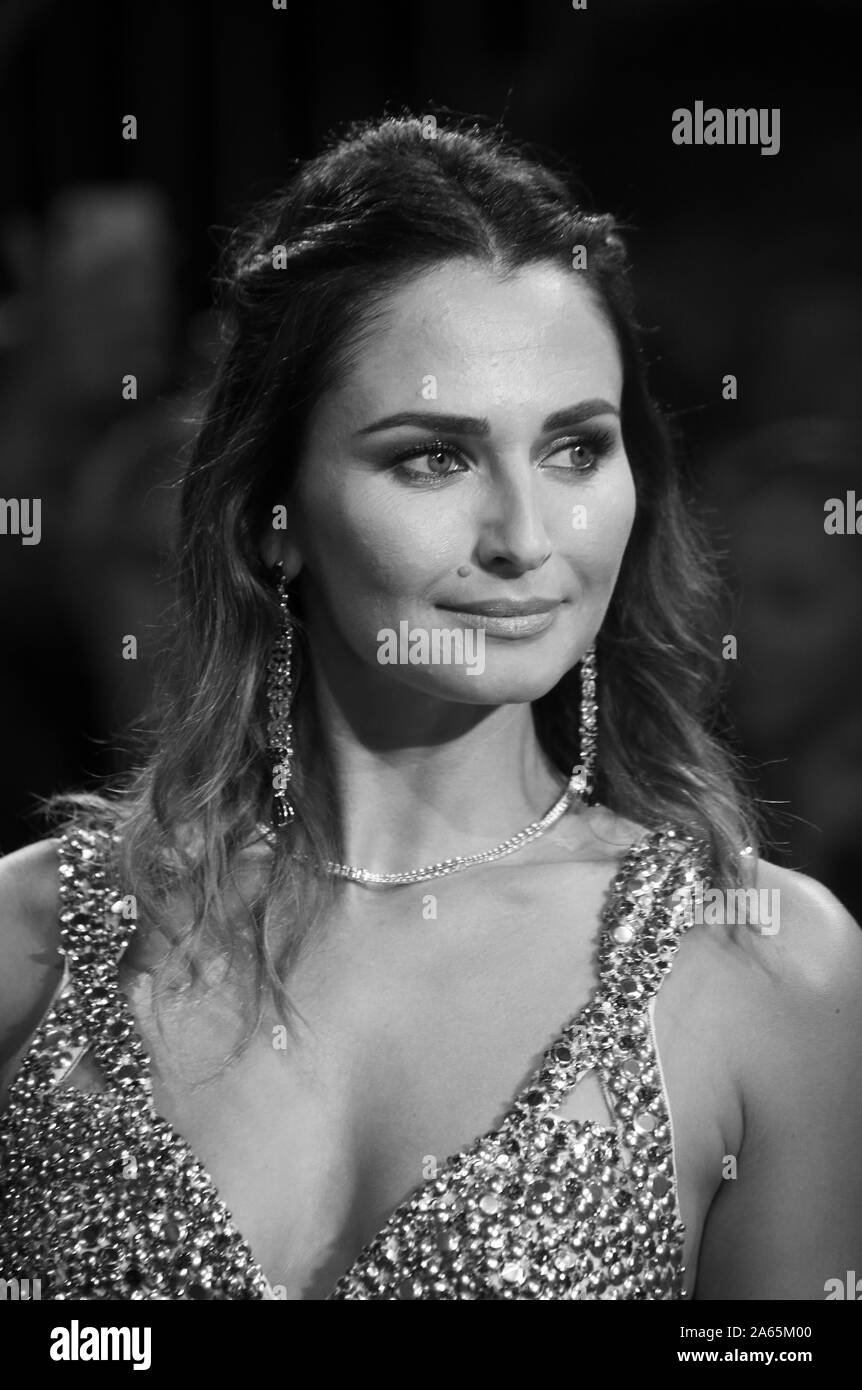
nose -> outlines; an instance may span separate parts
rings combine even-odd
[[[520,572],[539,568],[551,554],[551,546],[540,495],[541,482],[535,470],[521,462],[520,467],[503,470],[488,482],[482,498],[477,553],[479,561],[486,567],[508,566]]]

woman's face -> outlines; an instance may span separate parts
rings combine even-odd
[[[600,627],[613,590],[634,517],[636,494],[619,421],[623,373],[615,338],[574,271],[546,264],[530,266],[506,281],[472,262],[458,261],[425,271],[392,294],[365,334],[343,383],[319,398],[310,418],[288,511],[287,531],[275,531],[266,552],[283,557],[289,578],[300,572],[303,606],[315,658],[348,677],[391,690],[393,683],[445,699],[483,705],[532,701],[549,691],[580,658]],[[543,618],[508,623],[465,611],[493,599],[520,605],[539,599],[550,606]],[[389,655],[408,656],[411,642],[420,662],[382,662],[386,631],[407,636],[406,646],[389,645]],[[434,630],[461,633],[463,651],[441,639],[434,661]]]

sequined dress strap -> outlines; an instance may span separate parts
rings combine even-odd
[[[653,1029],[652,1006],[662,981],[671,968],[681,935],[690,927],[686,890],[707,879],[708,851],[704,841],[665,826],[650,832],[637,852],[628,856],[612,884],[605,912],[598,954],[598,983],[592,999],[570,1022],[547,1051],[512,1111],[512,1120],[552,1113],[588,1073],[596,1070],[629,1147],[643,1141],[644,1133],[656,1130],[656,1140],[670,1140],[670,1122]]]
[[[39,1088],[56,1085],[86,1051],[92,1056],[107,1084],[114,1089],[151,1098],[151,1082],[147,1060],[119,992],[118,965],[135,929],[135,900],[118,894],[114,856],[116,837],[106,830],[83,827],[66,831],[59,837],[60,952],[64,959],[63,979],[53,1006],[37,1032],[16,1081]]]

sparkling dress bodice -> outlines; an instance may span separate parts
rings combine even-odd
[[[406,1197],[325,1297],[329,1299],[676,1299],[684,1296],[683,1225],[679,1214],[671,1118],[655,1040],[653,1004],[688,920],[677,890],[704,880],[705,844],[664,825],[649,832],[626,853],[611,888],[602,921],[596,986],[588,1003],[566,1024],[516,1097],[500,1126],[440,1163],[435,1172]],[[134,930],[114,864],[114,837],[100,829],[68,830],[60,839],[62,981],[50,1010],[37,1030],[0,1113],[0,1270],[5,1278],[40,1278],[43,1299],[270,1299],[284,1295],[271,1286],[208,1175],[185,1141],[154,1111],[150,1063],[118,978],[118,965]],[[560,1118],[556,1113],[567,1095],[592,1071],[600,1082],[614,1125]],[[60,1086],[85,1053],[94,1059],[108,1088],[101,1093]]]

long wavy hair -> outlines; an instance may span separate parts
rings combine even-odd
[[[542,261],[578,275],[614,330],[623,365],[622,432],[636,487],[636,516],[612,599],[597,639],[599,725],[596,799],[649,829],[665,821],[707,842],[713,879],[737,886],[741,846],[757,846],[756,820],[740,769],[716,726],[722,662],[712,626],[721,587],[707,544],[682,495],[671,429],[650,397],[623,236],[612,215],[592,213],[563,161],[556,169],[499,129],[469,117],[443,125],[406,113],[353,123],[297,171],[283,189],[255,205],[224,244],[216,284],[223,325],[221,350],[181,486],[175,598],[145,752],[135,772],[103,795],[56,798],[55,810],[118,831],[120,870],[136,896],[138,915],[165,931],[172,947],[156,974],[177,964],[193,980],[211,952],[230,965],[238,949],[253,966],[251,1037],[269,1004],[292,1030],[297,1014],[287,987],[290,967],[343,886],[315,870],[315,861],[343,858],[337,799],[318,724],[299,588],[293,584],[295,773],[289,789],[297,820],[275,848],[256,857],[257,873],[244,877],[245,859],[272,807],[272,758],[266,747],[266,667],[280,619],[272,582],[260,553],[260,538],[298,465],[305,425],[315,401],[347,372],[375,310],[404,281],[453,258],[467,258],[502,275]],[[538,740],[566,777],[580,752],[578,666],[532,706]],[[176,921],[177,890],[190,906],[182,927]]]

